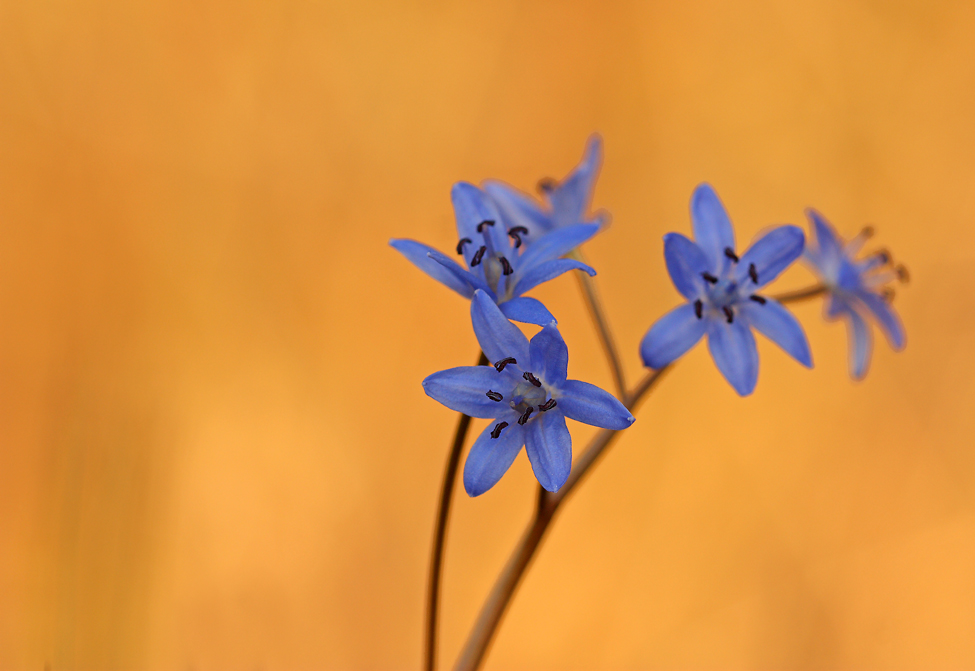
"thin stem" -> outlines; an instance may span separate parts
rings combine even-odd
[[[437,663],[437,644],[440,590],[443,568],[443,562],[446,534],[454,486],[462,452],[471,421],[471,417],[461,413],[459,418],[452,445],[444,471],[437,516],[433,546],[431,555],[427,601],[427,615],[425,636],[424,667],[427,671],[434,671]],[[485,354],[481,351],[477,365],[488,365],[488,360]]]
[[[455,666],[455,671],[476,671],[482,664],[502,619],[521,581],[561,505],[591,469],[598,459],[618,436],[619,431],[604,429],[596,434],[576,462],[566,483],[557,493],[550,493],[539,487],[538,503],[533,517],[499,576],[481,611]],[[632,391],[623,395],[625,405],[632,413],[671,365],[649,372]]]
[[[822,284],[817,284],[806,288],[789,292],[786,292],[771,296],[781,303],[797,302],[818,296],[826,292],[828,288]]]
[[[592,319],[596,327],[602,347],[610,365],[619,398],[622,398],[626,393],[626,384],[621,361],[606,318],[593,278],[584,272],[575,273]],[[567,256],[581,262],[586,262],[581,250],[575,249]]]

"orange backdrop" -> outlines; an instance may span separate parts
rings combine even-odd
[[[631,380],[641,372],[636,346],[651,322],[679,301],[662,264],[662,234],[689,230],[687,202],[698,181],[714,183],[745,242],[768,223],[804,223],[803,207],[816,206],[847,235],[869,222],[914,278],[896,297],[910,343],[900,355],[879,343],[866,381],[849,381],[844,327],[821,322],[819,300],[795,308],[811,339],[816,367],[807,372],[763,339],[758,390],[738,399],[700,345],[668,377],[563,513],[521,589],[492,651],[488,668],[959,668],[975,666],[975,292],[975,6],[969,2],[880,1],[688,3],[594,2],[49,2],[0,4],[0,669],[403,669],[419,667],[425,572],[439,479],[456,416],[423,395],[419,381],[433,371],[474,362],[477,352],[464,301],[421,274],[386,244],[390,237],[412,237],[448,250],[456,242],[449,196],[451,182],[497,177],[529,190],[541,176],[560,177],[575,164],[591,131],[603,133],[606,157],[594,204],[613,212],[613,226],[587,246]],[[443,658],[452,660],[489,586],[530,513],[535,484],[523,454],[498,486],[477,500],[457,495],[445,574]],[[535,291],[559,318],[571,353],[570,376],[612,386],[573,278],[565,276]],[[796,267],[777,288],[803,287],[812,276]],[[577,452],[591,431],[574,424]]]

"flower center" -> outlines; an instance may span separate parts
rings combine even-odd
[[[536,412],[544,412],[555,407],[557,403],[545,385],[532,373],[527,371],[523,373],[523,380],[516,383],[513,389],[506,396],[492,389],[486,392],[486,396],[492,400],[499,403],[506,399],[510,408],[519,415],[517,423],[524,426]],[[513,357],[506,357],[493,364],[500,373],[506,366],[518,363]],[[492,438],[498,438],[502,432],[509,424],[503,421],[496,424],[491,434]]]
[[[514,271],[507,257],[502,254],[502,250],[495,249],[489,230],[497,224],[492,220],[485,220],[477,225],[477,231],[481,236],[482,242],[473,252],[469,260],[469,266],[472,270],[476,266],[482,265],[485,279],[491,290],[497,294],[500,277],[511,275]],[[515,249],[519,248],[522,243],[521,235],[528,235],[526,227],[517,226],[509,230],[508,234],[514,242]],[[468,244],[474,245],[474,241],[465,237],[458,242],[457,251],[458,255],[464,255]]]

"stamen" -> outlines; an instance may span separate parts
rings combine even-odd
[[[516,249],[520,247],[523,242],[520,235],[528,235],[528,229],[523,226],[517,226],[509,229],[508,234],[510,236],[514,239],[514,245]]]
[[[703,302],[699,299],[694,302],[694,306],[695,314],[698,319],[701,319],[703,314]]]
[[[875,255],[878,260],[879,260],[881,264],[887,264],[891,262],[891,255],[886,249],[878,251]]]
[[[508,357],[494,363],[493,365],[498,372],[502,372],[507,364],[517,364],[517,360],[512,357]]]
[[[537,188],[539,192],[543,193],[547,193],[552,191],[558,186],[558,182],[552,178],[547,177],[539,180],[537,184]]]
[[[530,372],[524,372],[523,378],[528,381],[532,384],[537,387],[542,387],[541,382]]]
[[[732,310],[729,306],[724,306],[722,309],[727,319],[727,323],[732,324],[734,318],[734,314]]]
[[[539,411],[546,411],[554,408],[557,404],[555,399],[551,398],[543,404],[539,406]]]
[[[895,295],[895,290],[889,287],[885,287],[881,293],[881,296],[884,301],[889,303],[894,299]]]
[[[704,280],[712,284],[716,284],[718,282],[718,278],[708,272],[701,273]]]
[[[748,298],[753,301],[761,305],[765,305],[767,303],[767,299],[761,296],[757,295],[752,295]]]
[[[497,439],[500,435],[501,431],[508,426],[507,422],[503,421],[496,425],[490,434],[493,439]]]
[[[740,259],[729,246],[724,249],[724,255],[736,263],[738,263]]]
[[[895,269],[899,280],[904,283],[908,283],[910,280],[910,276],[907,268],[903,264],[899,264]]]
[[[867,225],[861,230],[860,235],[864,237],[864,238],[868,238],[873,236],[875,232],[874,226]]]
[[[472,259],[470,265],[472,267],[476,266],[481,263],[482,258],[487,250],[486,246],[482,245],[475,254]]]
[[[528,406],[524,413],[518,420],[518,425],[524,425],[529,419],[534,410],[533,406]]]
[[[498,258],[502,266],[503,271],[503,275],[507,276],[514,272],[512,267],[507,259],[503,256],[499,256]]]
[[[473,241],[469,238],[463,237],[465,238],[461,238],[456,247],[456,251],[459,256],[463,254],[464,245]]]
[[[484,226],[494,226],[495,222],[492,220],[484,220],[477,225],[477,233],[483,233]]]
[[[759,282],[757,270],[755,264],[751,263],[749,266],[748,272],[749,276],[753,283],[757,285]]]
[[[498,402],[503,401],[503,396],[501,393],[493,391],[494,390],[489,390],[485,395],[493,401]]]

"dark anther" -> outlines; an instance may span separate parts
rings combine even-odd
[[[753,282],[753,283],[758,284],[759,282],[757,270],[754,263],[750,263],[748,271],[749,276]]]
[[[503,421],[496,425],[490,434],[493,439],[497,439],[500,435],[501,431],[508,426],[507,422]]]
[[[714,276],[708,272],[704,272],[700,275],[702,275],[703,279],[712,284],[716,284],[718,282],[718,278]]]
[[[496,369],[499,372],[503,371],[506,365],[511,364],[517,364],[517,360],[512,357],[508,357],[494,363],[493,365]]]
[[[739,258],[729,246],[724,249],[724,255],[736,263],[739,262]]]
[[[722,309],[726,317],[729,324],[733,323],[734,315],[732,309],[728,306],[724,306]]]
[[[875,254],[878,259],[879,259],[882,264],[887,264],[891,262],[891,258],[890,253],[886,250],[881,250]]]
[[[528,381],[532,384],[537,387],[541,387],[541,382],[530,372],[524,372],[523,378]]]
[[[459,255],[463,254],[464,245],[473,241],[469,238],[461,238],[457,245],[456,250],[457,254]]]
[[[488,247],[482,245],[474,255],[470,263],[471,267],[477,266],[481,261]]]
[[[520,236],[528,234],[528,228],[521,226],[517,226],[509,229],[508,234],[510,236],[514,239],[514,244],[515,248],[519,248],[523,242]]]
[[[868,225],[863,228],[860,234],[865,237],[872,237],[875,231],[873,226]]]
[[[897,274],[900,281],[905,283],[909,282],[910,278],[909,272],[905,266],[902,264],[897,266],[895,270]]]
[[[545,411],[549,410],[553,408],[557,405],[556,400],[553,398],[547,401],[543,404],[539,406],[539,411]]]
[[[753,301],[761,305],[765,305],[767,303],[767,299],[761,296],[757,295],[752,295],[748,298]]]
[[[558,186],[558,182],[552,178],[543,178],[538,181],[537,187],[540,193],[547,193],[552,191]]]
[[[529,419],[534,410],[533,406],[528,406],[524,413],[518,420],[518,425],[524,425]]]
[[[477,232],[482,234],[484,226],[494,226],[495,222],[492,220],[484,220],[477,225]]]
[[[493,401],[498,402],[503,401],[503,396],[501,393],[493,391],[494,390],[489,390],[485,395]]]
[[[694,308],[695,314],[698,319],[701,319],[703,314],[703,302],[699,299],[694,302]]]
[[[895,292],[893,288],[887,287],[882,290],[881,296],[884,301],[889,303],[893,300],[895,296]]]
[[[498,257],[503,269],[503,275],[507,276],[514,272],[512,267],[509,261],[503,256]]]

